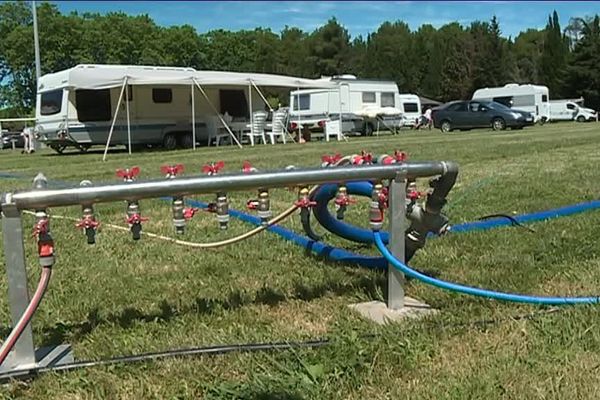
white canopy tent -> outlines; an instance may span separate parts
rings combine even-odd
[[[103,158],[105,161],[120,106],[124,96],[128,97],[127,85],[187,85],[191,87],[192,95],[192,131],[194,147],[196,142],[195,126],[194,87],[197,87],[212,109],[219,117],[222,123],[239,147],[242,146],[227,124],[219,114],[216,107],[212,103],[203,88],[207,86],[245,86],[249,88],[250,104],[253,86],[264,102],[268,104],[258,87],[309,88],[327,88],[338,87],[335,82],[271,74],[218,71],[198,71],[192,68],[145,66],[103,65],[78,65],[70,69],[45,76],[43,82],[38,89],[38,93],[59,89],[73,90],[80,89],[90,89],[94,90],[114,88],[121,88],[118,102],[115,109]],[[127,105],[128,144],[129,152],[131,152],[131,137],[129,119],[129,108]]]

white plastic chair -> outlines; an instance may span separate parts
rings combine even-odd
[[[277,142],[277,138],[281,137],[283,143],[286,144],[286,135],[288,134],[287,129],[287,112],[279,110],[273,113],[272,130],[268,132],[270,138],[271,144],[275,144]]]
[[[220,145],[221,139],[229,138],[229,134],[224,128],[220,119],[216,116],[210,116],[206,121],[207,128],[208,134],[208,146],[211,146],[212,142],[214,141],[217,147]]]
[[[330,137],[335,136],[338,141],[342,140],[343,136],[341,128],[340,120],[327,120],[325,123],[325,137],[326,141],[330,141]]]
[[[258,138],[259,142],[261,139],[263,144],[267,144],[265,135],[266,125],[267,113],[262,111],[258,111],[253,113],[252,120],[250,127],[250,131],[244,133],[244,136],[247,136],[250,142],[251,146],[255,146],[255,138]]]

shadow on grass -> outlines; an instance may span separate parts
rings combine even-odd
[[[167,323],[175,318],[191,314],[202,315],[212,315],[225,311],[234,311],[248,305],[260,305],[275,306],[290,300],[312,301],[330,294],[338,296],[361,292],[371,299],[377,298],[385,286],[386,282],[385,277],[381,275],[375,277],[361,276],[348,283],[341,283],[333,280],[317,285],[296,284],[289,295],[271,287],[264,287],[251,294],[242,290],[231,291],[226,298],[208,298],[198,297],[191,302],[178,308],[166,300],[162,300],[158,310],[148,311],[143,311],[133,307],[126,307],[120,312],[102,316],[97,308],[91,311],[88,315],[87,320],[79,323],[59,323],[41,332],[42,338],[42,346],[62,343],[67,340],[78,340],[92,333],[97,327],[105,324],[116,325],[124,329],[129,329],[138,322],[151,323]],[[4,327],[1,334],[4,337],[10,333],[9,328]]]

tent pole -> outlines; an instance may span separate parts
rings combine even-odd
[[[254,134],[253,130],[254,128],[253,111],[252,92],[251,87],[252,89],[251,83],[249,83],[248,88],[249,103],[249,107],[250,127],[251,143],[254,144],[254,140],[253,136]],[[267,143],[262,143],[265,144]]]
[[[197,149],[196,148],[196,133],[195,112],[195,99],[194,94],[195,88],[193,84],[191,86],[191,97],[192,117],[192,126],[193,146],[193,150]]]
[[[126,88],[127,78],[128,77],[125,77],[121,90],[119,98],[111,125],[108,137],[103,156],[103,161],[105,161],[112,136],[114,128],[118,114],[119,108],[123,98],[124,89]]]
[[[297,86],[297,90],[296,103],[298,114],[297,113],[298,117],[297,123],[298,127],[298,143],[303,143],[304,137],[303,139],[302,127],[300,123],[301,122],[300,107],[300,101],[299,86]]]
[[[268,101],[257,85],[256,85],[254,81],[250,80],[251,83],[260,96],[264,102],[269,108],[270,112],[273,113],[274,111],[273,109],[268,102]],[[295,143],[295,139],[293,137],[289,132],[287,128],[287,126],[283,126],[284,129],[288,137]]]
[[[193,81],[200,91],[205,99],[206,99],[209,105],[218,117],[223,125],[226,129],[239,148],[243,148],[243,147],[235,135],[231,130],[229,126],[224,120],[216,108],[212,103],[204,90],[195,79]]]
[[[130,121],[130,117],[129,100],[130,102],[129,95],[129,87],[127,87],[128,78],[126,78],[126,88],[125,92],[126,100],[127,125],[128,141],[128,151],[130,156],[132,154],[131,137]]]

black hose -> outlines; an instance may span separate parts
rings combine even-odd
[[[323,236],[316,233],[313,229],[310,222],[310,210],[307,208],[302,208],[300,211],[300,217],[302,226],[307,236],[311,239],[315,241],[321,241],[323,238]]]
[[[533,233],[537,233],[534,229],[527,226],[521,223],[515,218],[511,216],[506,214],[499,213],[497,214],[491,214],[483,216],[478,218],[478,220],[485,220],[493,218],[505,218],[511,221],[511,222],[513,226],[517,226],[527,230]]]

